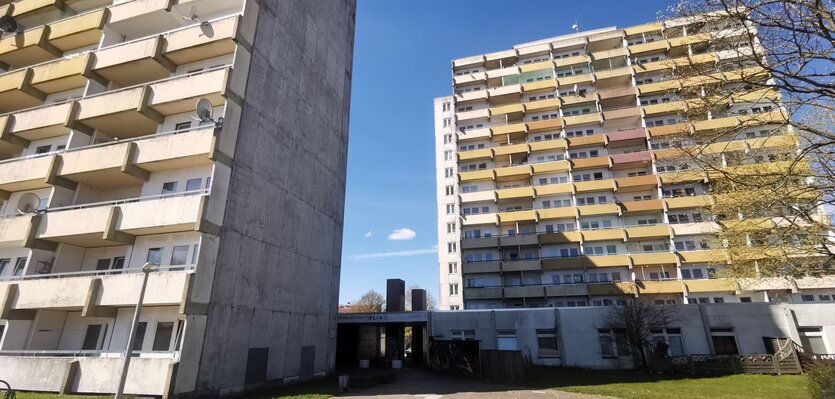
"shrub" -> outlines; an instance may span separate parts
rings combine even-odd
[[[809,383],[809,389],[811,394],[814,399],[835,399],[835,366],[817,364],[810,367],[806,372]]]

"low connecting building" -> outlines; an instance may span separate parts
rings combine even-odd
[[[355,1],[163,0],[0,0],[0,189],[0,377],[17,390],[102,394],[115,392],[146,262],[160,267],[150,273],[124,393],[135,395],[222,397],[324,375],[333,370],[342,232]]]
[[[799,143],[794,132],[763,136],[762,131],[776,131],[787,116],[779,106],[779,93],[769,92],[738,99],[721,113],[712,113],[704,120],[684,120],[681,114],[688,101],[676,91],[698,85],[677,78],[675,67],[687,65],[720,65],[763,50],[738,39],[746,31],[684,18],[619,29],[614,27],[581,32],[518,45],[509,50],[457,59],[452,62],[452,95],[435,99],[435,137],[441,309],[477,309],[616,305],[618,295],[638,293],[660,304],[791,301],[828,302],[835,300],[835,278],[768,279],[745,282],[716,278],[725,255],[722,243],[715,237],[720,227],[704,209],[710,202],[708,174],[690,169],[667,140],[675,132],[717,133],[732,127],[749,126],[710,145],[718,169],[745,163],[773,163],[772,156],[795,152]],[[771,155],[758,159],[733,156],[753,149],[767,149]],[[749,74],[763,72],[753,66]]]

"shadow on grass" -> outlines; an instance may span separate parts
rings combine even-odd
[[[641,370],[597,370],[569,367],[555,367],[535,366],[529,369],[527,385],[534,388],[556,388],[570,386],[592,386],[625,383],[649,383],[663,381],[690,380],[694,379],[722,377],[730,374],[685,374],[651,373]]]

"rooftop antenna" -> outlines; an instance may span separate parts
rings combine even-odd
[[[572,29],[577,33],[579,33],[579,25],[576,19],[576,17],[573,26],[572,24]]]
[[[191,117],[200,122],[210,122],[214,123],[217,128],[221,127],[223,122],[223,117],[217,119],[217,120],[213,118],[213,106],[210,100],[206,98],[200,98],[196,104],[196,117]]]

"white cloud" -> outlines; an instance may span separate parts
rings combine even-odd
[[[412,230],[407,228],[402,228],[391,231],[393,232],[388,235],[387,240],[410,240],[416,237],[416,233]]]
[[[363,235],[363,237],[367,238],[372,237],[373,233],[373,231],[369,230],[368,232]]]
[[[437,247],[420,249],[413,250],[409,250],[386,252],[370,253],[355,255],[351,255],[350,258],[358,260],[363,259],[383,258],[394,257],[404,257],[424,255],[437,253]]]

